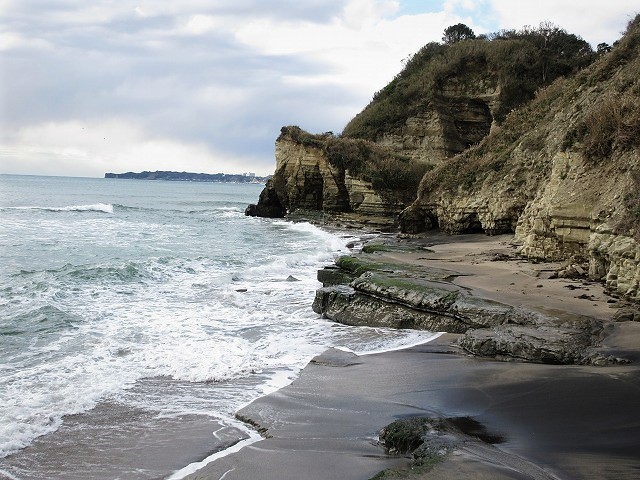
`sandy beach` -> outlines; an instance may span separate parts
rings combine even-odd
[[[403,472],[381,478],[417,478],[452,479],[456,478],[569,479],[636,479],[640,470],[640,422],[637,415],[640,404],[640,367],[635,363],[605,367],[548,365],[490,360],[468,356],[455,345],[458,335],[446,334],[429,343],[403,350],[360,357],[333,349],[314,359],[291,385],[258,400],[239,412],[240,416],[263,430],[265,439],[210,464],[186,478],[197,479],[367,479],[386,469],[405,468]],[[407,241],[422,248],[379,253],[394,261],[453,270],[459,274],[453,282],[479,296],[517,306],[569,315],[586,315],[610,322],[618,302],[607,295],[599,284],[577,279],[550,278],[550,273],[561,267],[557,264],[534,264],[517,258],[509,237],[468,236],[461,238],[436,235]],[[471,432],[458,432],[456,447],[427,473],[411,472],[408,455],[388,455],[378,441],[378,431],[395,420],[414,416],[442,419],[467,418],[479,423],[498,442],[485,442]],[[640,335],[639,322],[612,322],[607,336],[602,339],[601,349],[637,361]]]
[[[315,359],[292,385],[259,400],[239,413],[267,430],[268,438],[211,464],[187,479],[281,479],[285,478],[324,479],[369,479],[382,469],[410,465],[403,456],[388,456],[376,442],[379,429],[397,419],[408,416],[425,416],[438,418],[471,417],[484,425],[488,431],[503,438],[504,442],[495,446],[472,441],[457,450],[422,478],[559,478],[636,479],[640,463],[637,448],[640,437],[640,426],[635,413],[640,406],[640,370],[636,367],[565,367],[483,361],[461,355],[448,346],[453,336],[446,335],[431,343],[400,351],[361,357],[333,350]]]

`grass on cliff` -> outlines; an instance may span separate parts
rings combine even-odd
[[[515,207],[522,208],[535,193],[537,182],[550,174],[554,157],[562,151],[574,159],[583,159],[585,167],[604,172],[617,172],[621,179],[619,186],[621,200],[611,220],[615,234],[631,236],[640,242],[640,14],[631,21],[625,34],[610,52],[602,54],[596,62],[572,76],[561,78],[537,92],[533,100],[509,113],[504,122],[479,144],[440,165],[422,179],[419,196],[427,202],[446,192],[471,192],[497,185],[511,188],[503,193],[522,199]]]
[[[597,168],[613,164],[620,158],[635,159],[627,172],[629,184],[625,190],[621,184],[621,192],[625,191],[622,202],[622,207],[618,212],[618,221],[613,225],[615,233],[632,236],[640,242],[640,173],[637,169],[640,165],[640,14],[629,22],[624,35],[611,51],[602,57],[592,68],[586,69],[576,77],[577,88],[590,88],[593,93],[593,100],[578,122],[567,131],[563,146],[565,150],[572,150],[580,153],[587,165]]]
[[[341,137],[328,133],[317,135],[311,134],[296,126],[289,126],[282,129],[281,136],[287,136],[294,141],[303,145],[317,148],[325,154],[330,164],[342,170],[348,171],[351,176],[370,182],[375,190],[383,195],[387,192],[394,192],[394,196],[403,201],[409,202],[414,200],[420,180],[432,166],[401,155],[389,148],[366,140]]]
[[[565,145],[567,149],[575,145],[582,154],[585,160],[593,165],[597,165],[610,159],[615,155],[640,149],[640,14],[629,22],[625,34],[613,49],[602,58],[595,66],[577,77],[581,84],[593,89],[596,98],[581,120],[567,134]]]
[[[543,151],[556,136],[561,135],[557,145],[550,145],[551,150],[572,151],[582,154],[586,162],[596,166],[608,161],[615,155],[631,151],[640,151],[640,15],[630,22],[627,32],[610,53],[603,54],[596,63],[572,77],[564,77],[537,91],[533,100],[509,113],[502,124],[480,143],[443,164],[424,178],[420,187],[420,192],[470,190],[481,188],[484,181],[492,175],[502,178],[506,173],[514,177],[514,185],[522,178],[521,188],[526,188],[526,174],[536,169],[539,177],[550,169],[549,154]],[[551,131],[549,126],[556,115],[571,110],[574,123],[566,126],[565,132]],[[589,101],[586,105],[578,101],[585,91],[589,92]],[[636,207],[629,207],[633,213]],[[635,215],[627,215],[628,220]]]
[[[514,107],[530,100],[538,89],[553,82],[556,78],[576,72],[593,61],[595,55],[588,43],[578,37],[550,24],[542,24],[537,29],[527,28],[519,31],[506,30],[486,36],[482,39],[466,40],[449,45],[429,43],[408,59],[402,71],[386,86],[375,94],[368,106],[346,125],[343,136],[375,140],[383,133],[400,129],[409,117],[415,116],[441,95],[448,85],[455,89],[457,81],[466,82],[471,90],[483,85],[501,88],[502,104],[495,116],[500,123]]]

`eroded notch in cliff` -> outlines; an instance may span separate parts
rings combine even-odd
[[[493,117],[488,105],[484,101],[477,99],[470,99],[459,117],[454,120],[454,125],[462,144],[467,148],[474,144],[479,143],[483,138],[489,134],[493,120]]]
[[[477,233],[485,233],[481,222],[479,218],[478,213],[472,212],[465,218],[462,224],[462,229],[463,229],[462,233],[470,234]]]
[[[437,104],[437,110],[440,117],[444,139],[445,149],[449,155],[454,155],[462,152],[472,145],[479,143],[483,138],[489,134],[493,120],[493,116],[487,102],[478,98],[461,98],[455,99],[444,97]]]

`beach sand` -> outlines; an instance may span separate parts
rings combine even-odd
[[[634,479],[640,477],[640,366],[635,362],[628,365],[600,367],[542,365],[471,358],[455,346],[456,335],[445,334],[433,342],[404,350],[361,356],[332,349],[312,361],[292,384],[249,405],[238,413],[266,431],[267,438],[212,463],[186,478],[193,479],[367,479],[387,468],[410,466],[408,457],[387,455],[377,441],[378,431],[394,420],[414,416],[437,418],[468,417],[482,424],[489,433],[503,440],[494,445],[469,437],[430,471],[399,478],[460,479],[464,478],[519,479],[559,478],[566,479]],[[393,261],[449,269],[459,273],[454,282],[479,296],[549,312],[586,315],[609,321],[615,311],[600,284],[581,280],[548,279],[557,264],[534,264],[508,256],[514,253],[509,237],[446,237],[437,235],[409,241],[426,249],[380,253]],[[636,360],[640,359],[640,324],[636,322],[612,323],[609,336],[603,339],[602,349]],[[499,253],[503,261],[493,261]]]
[[[268,429],[269,438],[210,464],[188,479],[207,479],[368,479],[382,469],[409,464],[405,458],[386,455],[376,443],[378,430],[397,419],[408,416],[447,417],[471,417],[485,426],[490,433],[504,438],[504,442],[495,446],[472,441],[468,447],[459,449],[423,478],[481,478],[482,472],[488,478],[554,478],[633,479],[640,473],[640,421],[637,413],[640,406],[640,367],[565,367],[480,360],[462,355],[449,346],[454,336],[446,335],[433,342],[404,350],[360,357],[333,349],[316,358],[293,384],[255,402],[241,411],[241,415]]]

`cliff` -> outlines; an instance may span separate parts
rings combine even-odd
[[[428,167],[424,164],[402,156],[390,149],[364,140],[341,138],[330,134],[312,135],[295,126],[283,127],[275,145],[276,168],[272,179],[261,195],[257,205],[249,205],[247,215],[271,217],[289,214],[335,222],[341,221],[371,224],[381,227],[393,225],[401,211],[414,200],[419,181]]]
[[[590,46],[583,40],[553,25],[543,24],[538,29],[511,30],[503,31],[478,39],[462,41],[447,45],[431,42],[405,61],[405,68],[384,88],[375,94],[369,105],[345,126],[343,136],[366,139],[390,146],[410,157],[436,165],[478,143],[498,125],[502,123],[511,110],[534,98],[536,90],[560,77],[572,74],[592,61],[594,56]]]
[[[391,83],[375,95],[371,103],[346,126],[341,136],[308,134],[297,127],[284,127],[275,145],[276,167],[272,184],[268,186],[257,205],[247,208],[247,214],[261,216],[289,214],[340,222],[344,221],[389,226],[396,225],[399,213],[416,198],[418,184],[424,173],[440,163],[476,144],[497,128],[511,109],[531,99],[538,88],[558,77],[573,72],[592,60],[593,53],[586,42],[555,27],[542,27],[538,30],[504,31],[487,38],[463,41],[449,45],[429,43],[407,61],[404,68]]]
[[[523,255],[533,259],[556,260],[574,258],[588,263],[589,277],[604,281],[610,289],[637,300],[640,295],[640,247],[638,243],[640,214],[640,177],[638,170],[640,159],[640,21],[638,16],[629,26],[627,33],[615,47],[593,64],[572,77],[561,79],[538,93],[530,103],[510,113],[504,123],[479,144],[441,165],[423,178],[416,201],[401,216],[402,229],[409,233],[436,227],[453,234],[483,231],[489,234],[513,233]]]
[[[640,298],[640,177],[638,173],[640,137],[640,30],[638,16],[612,50],[595,55],[586,42],[555,27],[544,25],[534,30],[504,31],[479,40],[465,40],[452,45],[429,44],[412,57],[392,82],[375,95],[371,103],[345,127],[342,136],[308,134],[295,127],[285,127],[276,144],[276,172],[263,197],[277,205],[261,202],[247,212],[260,215],[270,211],[314,217],[391,226],[397,222],[404,233],[417,233],[437,227],[449,234],[484,232],[490,235],[511,233],[525,258],[548,260],[569,260],[587,270],[591,279],[605,281],[608,289],[636,300]]]

